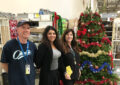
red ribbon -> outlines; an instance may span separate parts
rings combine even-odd
[[[101,47],[102,45],[97,42],[92,42],[88,44],[84,43],[83,43],[82,39],[78,39],[78,41],[79,41],[81,46],[87,48],[93,45],[93,46],[97,46]],[[110,42],[109,38],[105,37],[103,37],[101,41],[102,43],[106,42],[110,44],[111,46],[111,40]]]
[[[96,12],[93,14],[100,17],[100,15]]]
[[[105,83],[109,81],[109,79],[104,80],[100,81],[97,81],[90,79],[83,81],[77,81],[74,83],[79,84],[85,84],[89,82],[96,85],[100,85]]]
[[[84,16],[84,14],[82,12],[80,16]]]
[[[100,15],[96,12],[93,14],[100,17]],[[86,14],[82,13],[81,14],[80,16],[84,16]]]
[[[89,32],[87,35],[89,37],[96,36],[97,35],[103,31],[101,29],[99,30],[95,33],[90,34]]]
[[[85,27],[82,31],[78,30],[77,33],[78,36],[82,36],[80,35],[84,36],[86,34],[87,30]]]
[[[56,29],[57,25],[57,21],[59,18],[59,17],[55,11],[54,16],[53,25]]]
[[[113,59],[112,52],[108,52],[110,53],[108,54],[111,58],[111,67],[113,68],[114,67],[113,64]]]
[[[83,47],[87,48],[93,45],[93,46],[97,46],[101,47],[102,45],[97,42],[92,42],[88,44],[83,43],[82,39],[79,39],[80,45]]]
[[[109,43],[111,46],[111,40],[110,42],[109,38],[105,37],[103,37],[101,41],[103,44],[106,40],[108,44]]]

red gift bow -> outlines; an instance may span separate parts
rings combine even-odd
[[[54,16],[53,25],[56,29],[57,25],[57,21],[59,18],[59,17],[55,11]]]

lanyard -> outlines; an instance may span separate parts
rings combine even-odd
[[[73,49],[71,48],[70,47],[71,52],[75,58],[75,53]]]
[[[25,60],[27,61],[28,52],[29,46],[29,41],[27,41],[27,52],[26,57],[23,49],[23,48],[18,37],[17,36],[17,40],[21,49],[22,52]]]
[[[75,56],[75,53],[73,49],[71,48],[70,48],[72,55],[73,53],[74,59],[74,64],[77,64]]]

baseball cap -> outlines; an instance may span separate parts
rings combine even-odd
[[[17,27],[19,27],[25,24],[29,24],[30,26],[30,22],[25,20],[22,20],[17,23]]]

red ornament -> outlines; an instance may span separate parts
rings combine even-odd
[[[109,81],[110,85],[113,85],[113,82],[111,80],[110,83]]]
[[[85,27],[82,32],[83,35],[85,35],[87,31],[87,29]]]
[[[84,16],[84,14],[82,12],[80,16]]]
[[[89,14],[85,14],[85,17],[89,16],[87,15]]]
[[[96,12],[95,11],[95,15],[100,17],[100,15]]]
[[[103,79],[105,79],[104,75],[102,78]]]
[[[102,25],[100,24],[102,23],[98,22],[99,25]]]
[[[102,47],[101,43],[99,46],[100,47]]]
[[[87,33],[84,31],[82,31],[82,34],[85,35]]]
[[[87,79],[83,80],[86,81],[87,81]]]
[[[117,85],[117,82],[114,82],[114,85]]]
[[[82,43],[85,43],[85,41],[82,41]]]
[[[102,22],[102,19],[100,19],[100,22]]]
[[[82,34],[80,30],[78,30],[77,33],[78,36],[82,36],[80,35]]]
[[[106,37],[107,37],[107,34],[103,35]]]
[[[94,67],[97,69],[100,67],[96,66]]]
[[[92,32],[94,32],[94,29],[91,29]]]
[[[81,25],[84,25],[86,23],[82,22]]]

